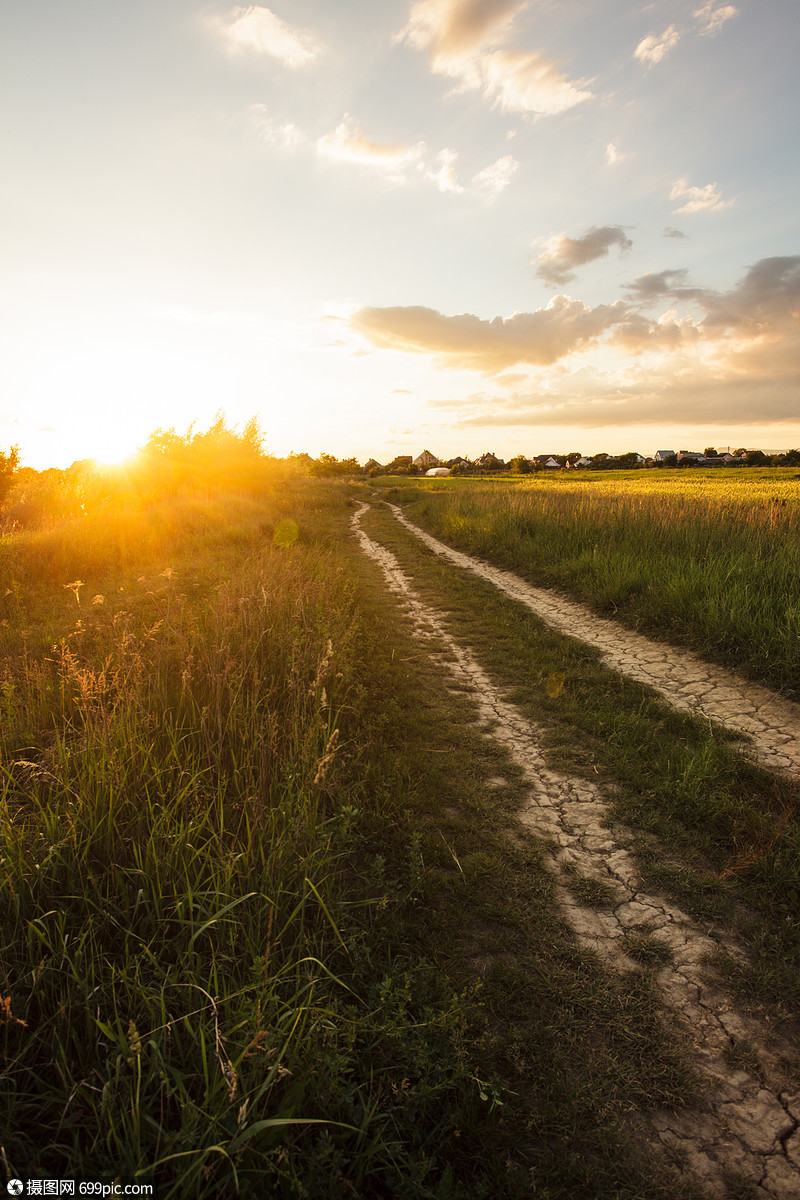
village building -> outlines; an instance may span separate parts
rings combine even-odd
[[[475,460],[474,465],[478,468],[486,470],[496,469],[500,469],[505,466],[504,460],[498,459],[492,452],[486,452]]]
[[[431,468],[440,466],[440,460],[428,450],[424,449],[413,461],[413,465],[417,466],[421,470],[426,471]]]

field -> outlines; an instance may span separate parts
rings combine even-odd
[[[581,473],[508,482],[446,481],[413,489],[421,500],[414,513],[424,526],[454,545],[516,570],[532,582],[558,587],[629,625],[693,648],[800,698],[800,476],[792,469],[742,470],[683,470]]]
[[[241,492],[177,487],[162,495],[101,499],[85,512],[6,533],[0,542],[0,923],[1,1161],[8,1176],[156,1181],[161,1196],[385,1197],[700,1200],[704,1187],[646,1145],[648,1114],[694,1105],[705,1093],[680,1024],[665,1016],[655,982],[660,950],[642,939],[637,969],[619,978],[576,940],[556,902],[545,840],[515,829],[525,781],[504,749],[475,730],[472,700],[452,688],[353,539],[349,521],[368,487],[277,475]],[[796,789],[746,761],[731,742],[688,716],[668,713],[634,685],[609,686],[609,673],[567,639],[519,619],[513,604],[447,572],[376,504],[364,520],[487,667],[542,729],[549,758],[610,782],[620,814],[640,836],[641,869],[704,921],[745,940],[752,964],[718,963],[733,990],[790,1036],[800,1007]],[[797,695],[798,485],[789,474],[713,479],[681,474],[504,483],[389,484],[383,493],[443,538],[675,641],[694,645]],[[560,677],[581,680],[581,693],[549,686]]]

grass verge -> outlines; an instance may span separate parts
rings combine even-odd
[[[0,911],[0,1125],[5,1169],[22,1176],[155,1179],[162,1197],[249,1195],[287,1197],[618,1197],[669,1200],[696,1195],[642,1155],[635,1115],[642,1106],[682,1103],[693,1085],[676,1043],[665,1033],[645,978],[618,985],[576,948],[556,914],[537,845],[512,841],[502,831],[514,804],[514,772],[495,748],[476,736],[464,738],[465,700],[451,693],[403,626],[373,569],[343,540],[347,511],[341,491],[317,487],[254,502],[241,498],[146,513],[140,536],[121,540],[128,518],[65,525],[58,568],[35,537],[6,547],[6,578],[14,603],[4,619]],[[487,782],[502,771],[510,786],[492,790]],[[284,519],[296,520],[298,538],[285,537]]]
[[[417,590],[449,615],[449,626],[544,733],[545,746],[554,764],[605,782],[613,799],[613,813],[637,834],[637,854],[644,879],[674,898],[700,922],[730,927],[747,946],[751,965],[723,964],[728,977],[744,999],[768,1005],[776,1019],[790,1028],[800,1013],[800,826],[795,785],[777,779],[746,760],[726,732],[668,707],[654,692],[603,667],[595,650],[552,631],[530,612],[486,583],[444,563],[376,505],[369,518],[381,541],[398,553]]]

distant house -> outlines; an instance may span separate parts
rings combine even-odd
[[[396,472],[406,470],[412,465],[412,455],[399,455],[394,458],[391,463],[388,464],[388,470]]]
[[[469,468],[473,465],[469,460],[461,456],[458,456],[450,460],[447,460],[446,464],[449,468],[458,467],[462,469]]]
[[[592,459],[584,456],[582,456],[572,464],[573,468],[587,468],[591,466],[593,461]]]
[[[440,460],[429,451],[425,449],[413,460],[413,464],[421,470],[426,471],[431,468],[440,466]]]
[[[487,452],[479,457],[475,460],[474,466],[483,469],[500,469],[506,465],[491,452]]]
[[[373,458],[371,458],[364,464],[364,470],[367,472],[376,472],[383,469],[382,464]]]
[[[700,452],[682,451],[678,451],[677,458],[678,463],[691,466],[703,465],[705,462],[705,456]]]
[[[677,457],[677,452],[673,450],[657,450],[654,456],[654,461],[658,462],[662,462],[672,457]]]
[[[558,462],[552,455],[541,454],[536,456],[535,456],[533,461],[538,465],[547,469],[561,469],[561,466]]]

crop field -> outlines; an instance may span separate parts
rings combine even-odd
[[[684,644],[796,697],[800,696],[800,477],[795,470],[688,470],[562,473],[529,481],[445,481],[413,485],[415,519],[445,541],[521,573],[533,583],[560,588],[625,623],[656,636]]]
[[[648,930],[626,935],[631,956],[621,976],[578,939],[559,904],[548,837],[517,824],[530,781],[505,745],[476,727],[475,697],[446,678],[446,664],[466,646],[540,735],[544,760],[609,787],[615,820],[627,821],[643,879],[683,905],[705,929],[721,929],[716,968],[730,991],[790,1041],[800,1012],[796,785],[757,766],[707,722],[667,710],[639,685],[614,679],[593,653],[530,619],[486,585],[456,575],[397,524],[372,487],[267,472],[240,490],[175,482],[161,492],[108,494],[0,536],[0,1173],[12,1176],[154,1182],[164,1197],[397,1198],[441,1200],[704,1200],[705,1184],[649,1139],[653,1115],[702,1107],[708,1092],[682,1022],[665,1012],[657,981],[670,954]],[[381,493],[442,539],[723,661],[797,696],[799,482],[785,473],[720,479],[666,472],[584,480],[388,482]],[[426,642],[354,535],[356,517],[455,637],[449,649]],[[573,864],[565,878],[580,902],[604,908],[608,891]],[[731,1046],[731,1063],[748,1066],[757,1052],[742,1039]],[[724,953],[729,932],[745,946],[748,962]]]

